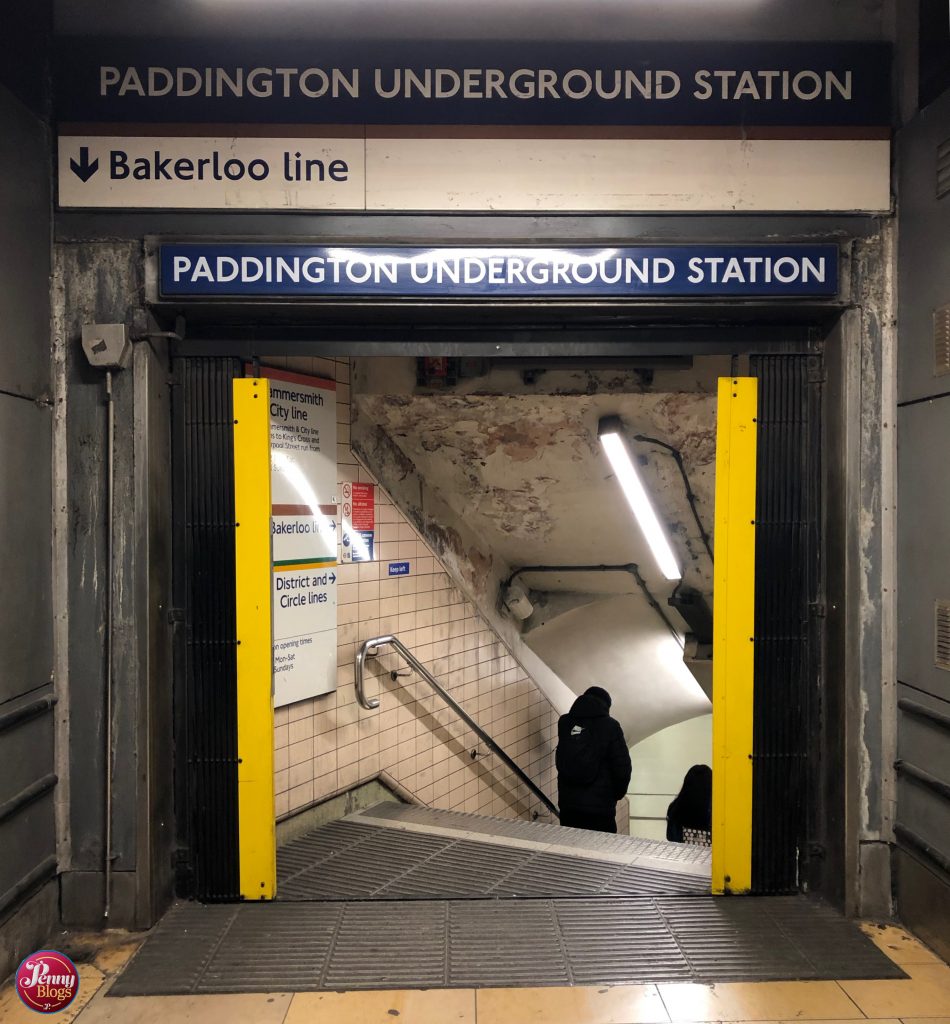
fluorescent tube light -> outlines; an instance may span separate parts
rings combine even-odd
[[[598,428],[599,437],[619,483],[660,570],[667,580],[679,580],[682,575],[675,556],[634,464],[622,435],[622,424],[619,417],[611,416],[600,420]]]

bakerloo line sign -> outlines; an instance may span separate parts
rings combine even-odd
[[[552,248],[528,247],[475,247],[457,248],[320,246],[301,244],[161,244],[159,259],[159,296],[203,298],[256,297],[317,298],[425,297],[436,298],[607,298],[753,296],[794,297],[835,297],[838,291],[838,249],[834,244],[714,245]]]

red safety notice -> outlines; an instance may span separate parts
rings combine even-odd
[[[353,529],[357,531],[375,531],[375,484],[354,482],[352,486],[352,507],[351,524]]]

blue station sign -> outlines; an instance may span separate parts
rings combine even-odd
[[[284,244],[181,243],[160,246],[159,289],[161,297],[221,298],[283,297],[291,299],[401,297],[452,299],[482,297],[496,299],[548,298],[567,299],[682,297],[834,297],[838,291],[838,248],[832,244],[802,245],[702,245],[556,248],[526,247],[353,247]]]

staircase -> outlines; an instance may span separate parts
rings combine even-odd
[[[857,927],[830,908],[806,897],[720,898],[709,896],[709,850],[528,822],[384,803],[322,826],[285,844],[278,852],[278,901],[209,905],[177,903],[111,989],[109,995],[188,994],[366,989],[625,984],[902,977],[902,972]]]
[[[505,899],[576,896],[591,897],[701,895],[710,892],[709,849],[515,820],[496,818],[387,802],[319,827],[278,849],[278,899],[286,901],[318,900]]]

